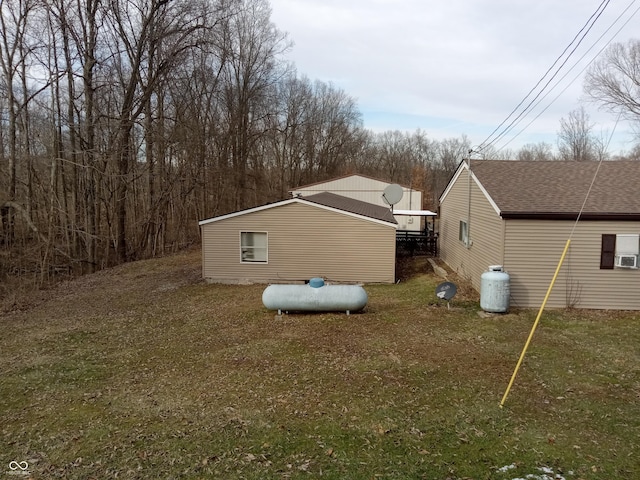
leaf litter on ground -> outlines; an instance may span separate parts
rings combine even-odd
[[[169,257],[127,264],[57,286],[20,309],[0,314],[4,334],[0,339],[0,413],[3,462],[29,460],[30,473],[41,478],[100,478],[122,476],[130,478],[298,478],[322,475],[329,478],[527,478],[559,477],[588,479],[640,477],[636,462],[640,387],[637,312],[551,311],[545,314],[505,409],[497,408],[536,312],[515,309],[507,315],[480,318],[477,295],[459,279],[461,294],[451,310],[434,296],[438,279],[419,258],[399,285],[366,285],[371,300],[363,313],[348,316],[337,313],[275,315],[260,304],[263,285],[208,285],[200,279],[200,251],[195,249]],[[506,472],[499,465],[516,465]]]

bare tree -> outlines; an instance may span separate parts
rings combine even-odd
[[[189,49],[196,48],[199,42],[198,32],[204,29],[206,16],[190,2],[184,1],[154,0],[150,1],[136,0],[109,0],[109,17],[112,35],[114,67],[121,90],[117,115],[117,121],[111,152],[117,174],[116,209],[116,250],[119,261],[125,261],[136,252],[128,250],[127,220],[129,207],[127,201],[133,166],[137,160],[138,152],[135,145],[134,127],[143,114],[159,84]]]
[[[612,112],[620,113],[629,120],[635,122],[640,122],[640,40],[630,40],[627,44],[617,43],[610,45],[598,60],[591,65],[586,74],[584,84],[584,89],[586,93],[593,101]]]
[[[510,149],[504,148],[497,149],[491,144],[481,150],[480,154],[480,158],[484,159],[497,160],[510,160],[514,159],[516,155],[515,152]]]
[[[471,142],[467,136],[463,135],[461,139],[455,138],[451,138],[440,141],[440,163],[444,172],[450,175],[455,171],[458,165],[468,154],[471,148]]]
[[[27,60],[26,55],[30,50],[27,44],[28,32],[28,23],[35,7],[35,2],[31,0],[0,0],[0,67],[3,77],[8,117],[7,128],[5,139],[8,143],[8,163],[6,171],[8,178],[8,192],[0,207],[5,242],[10,245],[14,241],[15,229],[15,206],[17,202],[18,166],[20,159],[20,149],[19,138],[26,140],[24,135],[27,124],[24,118],[28,101],[28,94],[23,87],[20,92],[19,79],[23,86],[25,81],[24,75]],[[19,130],[23,130],[23,135],[19,137]]]
[[[275,86],[276,108],[273,115],[269,117],[269,136],[271,164],[269,166],[272,171],[268,181],[272,194],[277,198],[284,198],[289,188],[300,185],[305,162],[304,130],[308,120],[309,108],[313,101],[313,85],[307,77],[299,77],[293,72]]]
[[[228,129],[226,133],[229,149],[230,162],[233,167],[234,184],[236,188],[235,201],[235,208],[243,208],[256,201],[250,198],[250,190],[255,195],[255,178],[250,178],[249,171],[256,149],[266,130],[265,122],[270,111],[268,106],[273,85],[286,75],[286,70],[281,69],[277,61],[277,57],[287,51],[291,45],[285,33],[279,31],[270,20],[271,8],[266,0],[236,0],[237,14],[230,17],[223,26],[225,34],[225,42],[229,47],[229,57],[224,69],[224,96],[226,107]]]
[[[583,161],[598,160],[602,152],[599,143],[592,133],[594,125],[590,122],[590,118],[583,107],[581,107],[569,113],[568,118],[561,118],[560,122],[561,128],[558,134],[558,145],[559,155],[562,160]]]
[[[77,151],[81,150],[82,179],[85,186],[84,230],[85,246],[89,271],[94,271],[98,264],[98,236],[99,226],[98,201],[98,188],[96,174],[99,170],[97,159],[96,130],[97,129],[95,91],[96,87],[95,80],[97,65],[99,27],[101,18],[100,5],[100,0],[85,0],[84,4],[78,3],[78,12],[80,28],[80,34],[76,36],[79,44],[80,60],[82,68],[82,91],[84,96],[83,121],[81,148],[77,145],[72,135],[70,148],[74,157],[77,158]],[[70,97],[69,104],[69,122],[73,125],[74,103]],[[69,94],[73,94],[73,79],[68,75]],[[75,203],[80,203],[79,197]]]
[[[640,145],[636,145],[636,146],[632,148],[630,152],[626,155],[624,159],[629,160],[640,161]]]
[[[516,156],[516,160],[535,161],[545,161],[554,160],[553,150],[551,145],[545,142],[540,142],[535,144],[526,144],[519,150]]]
[[[414,157],[411,181],[409,185],[422,191],[423,193],[423,204],[419,206],[435,210],[437,207],[437,198],[441,189],[441,183],[447,175],[441,172],[438,166],[439,144],[436,140],[430,140],[425,132],[418,130],[410,136],[411,147]]]
[[[376,147],[377,155],[376,161],[379,169],[384,179],[393,182],[399,182],[406,183],[409,179],[411,175],[412,165],[412,160],[410,148],[409,138],[407,134],[398,130],[393,131],[388,131],[378,134]]]

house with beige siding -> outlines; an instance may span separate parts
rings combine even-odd
[[[323,277],[327,282],[348,283],[393,283],[395,279],[395,238],[397,223],[388,208],[324,192],[313,195],[293,198],[200,221],[202,240],[202,254],[203,276],[207,281],[222,283],[268,283],[303,282],[315,277]]]
[[[593,309],[640,310],[640,162],[616,161],[601,162],[517,161],[472,160],[461,163],[439,199],[440,237],[440,256],[443,261],[480,291],[481,275],[490,265],[502,265],[510,275],[511,307],[538,308],[542,303],[568,239],[571,243],[546,306],[556,308],[571,307]]]
[[[326,181],[296,187],[289,192],[294,196],[306,196],[324,192],[328,192],[388,208],[388,204],[383,200],[383,194],[385,190],[391,183],[360,174],[349,174]],[[426,217],[419,214],[412,215],[409,213],[422,211],[422,191],[409,186],[401,185],[403,193],[402,197],[398,203],[394,205],[394,211],[401,211],[406,212],[395,217],[400,230],[419,231],[424,229],[424,222]]]

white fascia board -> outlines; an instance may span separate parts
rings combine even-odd
[[[397,210],[395,209],[391,212],[395,215],[404,216],[437,216],[437,213],[433,212],[429,210],[405,210],[399,209]]]
[[[472,171],[472,178],[485,197],[488,201],[498,216],[501,216],[501,212],[499,208],[492,198],[478,179]]]
[[[286,205],[293,203],[300,203],[314,207],[368,221],[397,229],[398,228],[397,224],[354,213],[305,200],[304,198],[295,198],[286,200],[244,210],[200,221],[199,226],[239,216]]]
[[[463,161],[456,172],[454,176],[441,196],[438,202],[441,204],[456,182],[461,174],[463,170],[468,170],[469,168],[467,162]],[[481,183],[477,178],[471,169],[471,177],[472,179],[481,191],[497,214],[500,216],[501,212],[499,208],[492,198]]]
[[[459,165],[457,170],[439,199],[439,203],[442,203],[449,192],[451,190],[461,174],[463,170],[468,168],[467,164],[464,161]]]

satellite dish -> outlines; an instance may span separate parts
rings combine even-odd
[[[395,184],[389,184],[384,190],[382,197],[385,203],[391,206],[395,205],[402,199],[404,191],[402,186]]]
[[[456,285],[450,282],[444,282],[436,287],[436,295],[439,299],[447,301],[447,305],[449,309],[449,300],[455,296],[457,289]]]
[[[457,286],[451,282],[444,282],[436,287],[436,296],[441,299],[448,300],[454,297],[457,292]]]

